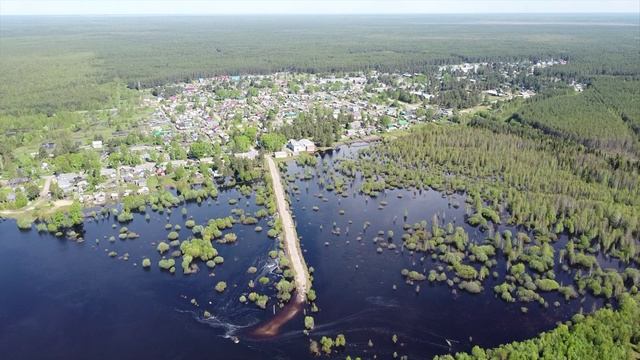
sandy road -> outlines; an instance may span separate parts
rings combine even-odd
[[[265,154],[272,180],[278,213],[283,225],[283,234],[286,253],[291,263],[291,266],[294,273],[294,279],[298,301],[304,301],[310,285],[308,270],[299,245],[299,241],[293,220],[288,205],[286,201],[279,171],[275,162],[271,156]]]
[[[40,193],[40,199],[46,200],[49,196],[50,188],[51,183],[54,178],[54,176],[49,176],[45,177],[45,182],[43,188]]]

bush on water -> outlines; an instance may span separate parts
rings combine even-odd
[[[222,240],[219,242],[226,243],[232,243],[236,241],[237,239],[237,235],[234,233],[228,233],[224,235]]]
[[[332,338],[324,336],[323,336],[320,341],[321,347],[323,352],[327,354],[330,354],[332,351],[332,347],[334,346],[334,342]]]
[[[160,242],[157,246],[157,251],[159,251],[161,255],[162,254],[170,249],[170,245],[163,241],[164,242]]]
[[[32,228],[33,220],[32,218],[28,217],[19,217],[16,222],[17,226],[20,230],[29,230]]]
[[[313,330],[314,326],[314,318],[311,316],[305,316],[304,321],[305,328],[308,330]]]
[[[309,289],[309,291],[307,293],[307,300],[311,302],[316,300],[316,294],[314,289]]]
[[[172,258],[168,259],[161,259],[158,264],[161,269],[168,270],[174,268],[175,264],[175,260]]]
[[[256,301],[255,302],[256,305],[262,309],[266,309],[266,308],[269,298],[267,295],[259,295]]]
[[[215,287],[215,290],[220,293],[224,292],[227,287],[227,286],[226,282],[222,281],[221,281],[217,283]]]
[[[121,223],[124,223],[129,222],[133,220],[133,214],[130,212],[126,210],[121,213],[117,215],[117,221]]]

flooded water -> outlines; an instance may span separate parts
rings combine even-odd
[[[456,351],[469,351],[473,345],[488,347],[532,337],[555,326],[558,321],[566,321],[583,307],[586,313],[602,305],[602,300],[589,298],[566,301],[555,292],[543,295],[549,304],[559,301],[562,306],[545,308],[537,303],[507,303],[496,297],[492,287],[504,281],[505,263],[499,252],[497,266],[493,269],[501,275],[495,279],[490,276],[483,284],[485,290],[479,294],[470,294],[460,290],[453,294],[450,287],[443,283],[431,284],[427,281],[420,283],[421,289],[417,294],[414,286],[407,285],[400,272],[404,268],[420,271],[431,269],[440,264],[421,253],[414,253],[402,248],[403,218],[406,210],[408,224],[412,224],[425,220],[430,223],[435,213],[443,223],[451,222],[462,227],[470,234],[470,241],[481,242],[487,237],[486,233],[465,224],[465,197],[459,193],[446,198],[436,191],[423,191],[391,190],[372,198],[357,194],[358,180],[347,189],[347,198],[322,189],[317,176],[310,180],[297,180],[290,183],[290,195],[304,254],[308,265],[315,269],[313,286],[317,293],[320,312],[315,315],[316,330],[311,333],[315,338],[343,333],[347,340],[347,348],[339,354],[369,358],[374,354],[381,358],[390,358],[393,353],[421,359]],[[315,169],[324,169],[332,166],[337,158],[352,156],[360,146],[356,144],[323,155]],[[379,231],[393,230],[396,249],[386,249],[380,254],[376,252],[378,245],[372,241]],[[555,266],[558,283],[571,284],[573,277]],[[304,174],[304,170],[291,161],[288,165],[288,174]],[[556,242],[557,249],[565,246],[567,240],[565,236]],[[340,228],[340,236],[332,232],[333,226]],[[501,226],[498,230],[510,229],[515,234],[517,229]],[[519,308],[528,306],[528,312],[524,315]],[[395,345],[391,339],[395,333],[399,339]],[[363,232],[363,226],[366,221],[372,224]],[[300,190],[297,195],[293,189],[295,185]],[[449,204],[461,204],[457,209]],[[380,207],[380,202],[387,202],[386,206]],[[612,261],[609,266],[618,264]]]
[[[200,272],[183,276],[179,258],[176,262],[176,274],[172,275],[156,266],[161,255],[155,249],[158,242],[166,240],[168,231],[164,227],[168,215],[172,224],[181,224],[180,239],[185,239],[192,232],[184,227],[185,219],[176,207],[171,215],[150,212],[151,218],[148,223],[142,215],[137,215],[127,227],[141,235],[137,240],[117,240],[119,227],[112,229],[113,219],[85,223],[83,244],[45,234],[19,231],[13,221],[0,221],[0,253],[2,257],[0,264],[0,349],[3,359],[136,359],[147,358],[170,359],[201,359],[213,354],[223,354],[229,359],[268,358],[287,353],[306,352],[305,342],[292,350],[285,340],[279,343],[257,342],[242,338],[239,344],[234,343],[231,337],[272,316],[271,300],[267,311],[250,304],[241,304],[237,298],[249,291],[247,282],[266,275],[276,281],[279,277],[271,272],[276,265],[268,256],[268,252],[276,247],[274,240],[268,238],[265,231],[256,234],[253,226],[237,224],[230,230],[239,236],[235,244],[214,244],[225,261],[212,271],[199,261]],[[208,219],[229,216],[232,208],[238,207],[252,213],[257,210],[253,198],[244,198],[235,206],[227,205],[228,199],[241,197],[236,190],[220,192],[219,204],[188,204],[188,217],[192,216],[198,224],[204,224]],[[213,288],[218,281],[227,281],[228,289],[219,295]],[[263,286],[256,282],[256,290],[271,295],[275,292],[269,286]],[[141,261],[146,256],[153,261],[149,271],[142,268]],[[250,265],[259,268],[256,274],[246,273]],[[206,321],[203,317],[204,309],[214,316]],[[119,256],[113,259],[106,254],[115,250]],[[257,224],[267,229],[267,219]],[[117,236],[114,244],[108,241],[109,236]],[[130,254],[127,262],[120,257],[126,253]],[[199,306],[192,305],[191,299],[195,299]]]
[[[141,235],[139,239],[108,241],[109,236],[117,236],[119,227],[112,228],[113,218],[88,222],[84,227],[84,243],[79,243],[32,231],[20,232],[13,221],[0,221],[0,286],[0,352],[5,359],[58,359],[62,358],[111,359],[198,359],[223,357],[227,359],[309,359],[309,337],[302,333],[304,312],[309,312],[308,306],[283,325],[279,335],[273,338],[254,339],[250,336],[252,328],[273,317],[273,299],[264,311],[251,304],[241,304],[237,298],[249,292],[248,282],[265,275],[276,281],[275,262],[268,257],[268,252],[276,247],[276,242],[266,237],[267,219],[259,220],[264,232],[256,233],[253,225],[236,224],[231,231],[239,235],[236,244],[214,244],[226,261],[211,271],[199,261],[200,272],[183,276],[178,259],[176,275],[158,269],[157,262],[161,257],[155,249],[157,243],[167,238],[166,222],[182,225],[180,240],[186,239],[191,232],[183,226],[185,219],[177,208],[170,215],[150,212],[150,221],[138,214],[127,227]],[[490,346],[531,337],[568,319],[582,307],[587,312],[602,301],[588,298],[566,302],[556,294],[544,295],[548,302],[560,301],[561,306],[545,308],[536,303],[528,304],[528,314],[521,313],[522,303],[508,304],[495,297],[492,287],[502,282],[505,264],[501,259],[495,269],[501,276],[485,280],[482,294],[453,293],[447,285],[422,282],[420,291],[406,284],[399,271],[404,268],[421,271],[436,266],[431,258],[401,249],[402,219],[406,209],[408,223],[431,220],[434,214],[444,221],[465,227],[472,241],[482,241],[487,234],[464,224],[464,196],[459,194],[447,199],[435,191],[390,190],[375,199],[356,194],[357,182],[348,191],[350,197],[344,198],[322,188],[316,175],[312,180],[297,180],[288,184],[300,188],[300,194],[289,193],[306,263],[314,269],[314,283],[320,311],[314,314],[315,326],[310,338],[345,334],[347,346],[333,353],[332,358],[352,356],[388,358],[395,352],[413,359],[425,359],[437,354],[468,350],[474,345]],[[211,218],[229,216],[232,208],[242,208],[249,213],[257,210],[253,197],[244,198],[235,190],[221,191],[218,202],[187,205],[188,215],[201,225]],[[378,254],[373,239],[379,230],[394,230],[397,248]],[[356,151],[357,145],[322,155],[318,169]],[[571,276],[556,266],[558,282],[571,283]],[[256,282],[256,291],[274,296],[273,285],[262,286]],[[213,290],[217,281],[227,281],[228,288],[222,295]],[[287,174],[303,172],[294,162],[289,162]],[[146,256],[152,260],[151,269],[143,270],[140,262]],[[335,223],[341,229],[340,236],[330,232]],[[228,205],[229,198],[241,198],[237,205]],[[257,274],[247,274],[249,266],[257,266]],[[213,317],[205,320],[203,313],[207,309]],[[107,255],[111,250],[119,253],[115,259]],[[368,221],[372,224],[365,232],[362,225]],[[391,340],[394,333],[399,338],[396,344]],[[380,210],[380,201],[389,203]],[[126,262],[122,257],[126,252],[130,256]]]

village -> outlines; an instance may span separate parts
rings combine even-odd
[[[254,160],[266,153],[272,153],[275,158],[287,158],[303,152],[313,152],[328,145],[310,136],[288,138],[282,129],[302,122],[328,121],[317,117],[318,109],[331,114],[330,120],[340,124],[335,138],[338,142],[372,138],[382,133],[403,129],[420,122],[456,120],[459,114],[501,101],[535,96],[537,89],[522,84],[524,79],[547,67],[567,64],[562,58],[541,61],[473,63],[440,66],[428,73],[385,73],[374,71],[343,74],[305,74],[281,72],[268,75],[219,76],[157,87],[146,93],[140,105],[151,110],[139,125],[146,140],[139,144],[114,146],[106,139],[80,144],[79,150],[97,153],[100,165],[96,171],[59,172],[52,168],[53,159],[42,159],[39,177],[0,178],[0,202],[3,208],[15,210],[25,207],[31,202],[55,199],[77,200],[87,208],[116,202],[132,194],[147,195],[150,191],[147,181],[151,175],[162,176],[181,167],[195,169],[197,176],[201,164],[218,165],[235,158]],[[209,166],[210,176],[219,177],[224,173]],[[279,140],[265,145],[265,140],[270,134]],[[55,144],[48,142],[42,145],[43,149],[54,148]],[[573,84],[575,91],[582,91],[584,84]],[[204,146],[204,151],[193,150]]]

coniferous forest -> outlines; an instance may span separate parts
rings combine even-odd
[[[147,88],[157,85],[221,74],[249,74],[288,71],[313,73],[370,70],[421,72],[440,65],[467,62],[535,60],[553,57],[569,59],[571,65],[558,69],[544,69],[550,75],[564,79],[583,79],[595,74],[635,77],[640,70],[637,60],[637,29],[627,24],[637,21],[630,15],[608,15],[607,21],[625,25],[606,27],[565,24],[552,16],[539,16],[533,20],[550,23],[542,27],[521,25],[517,21],[528,20],[525,15],[512,15],[505,24],[505,18],[488,15],[478,18],[463,15],[435,16],[417,16],[410,17],[379,16],[331,17],[246,17],[242,18],[214,17],[83,17],[79,18],[45,17],[29,19],[5,17],[0,24],[2,56],[0,60],[0,114],[50,113],[65,110],[109,109],[125,92],[114,84],[126,85],[130,88]],[[571,18],[574,22],[597,23],[602,20],[596,16],[582,15]],[[458,22],[466,22],[465,27],[455,26]],[[493,20],[497,25],[486,25]]]

